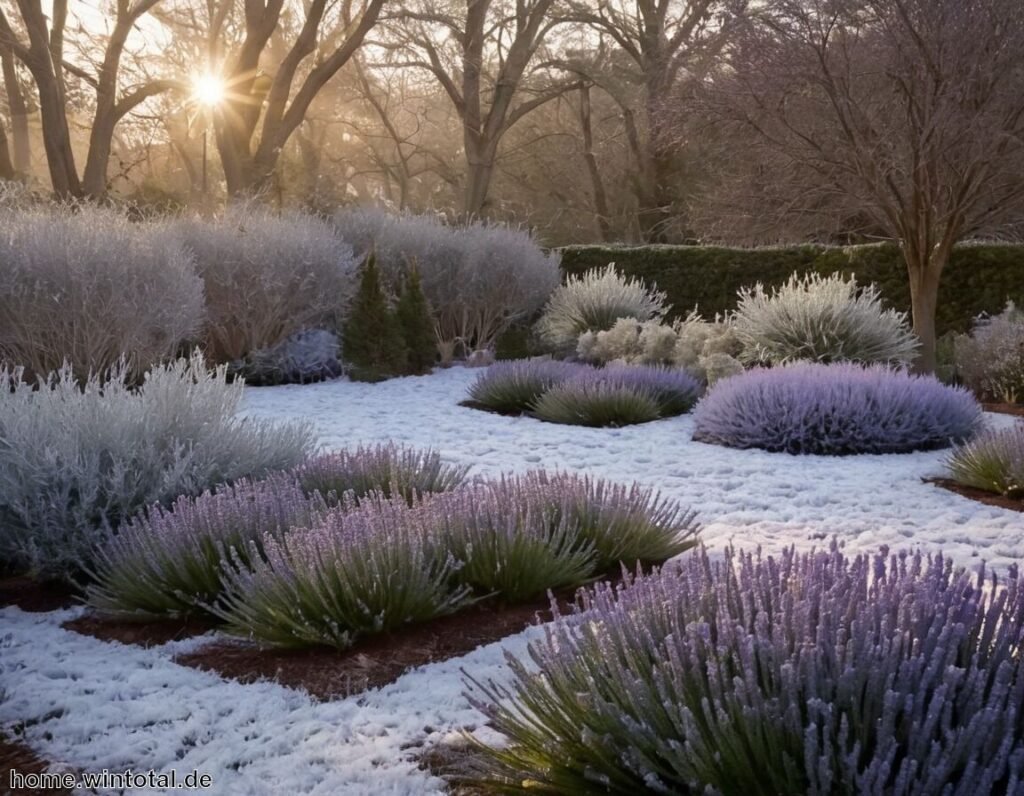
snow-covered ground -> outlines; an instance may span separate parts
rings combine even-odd
[[[199,770],[213,774],[215,793],[424,794],[438,792],[442,784],[414,766],[410,748],[481,719],[463,698],[462,668],[482,679],[502,676],[502,647],[521,652],[536,628],[456,659],[411,671],[390,686],[346,699],[318,704],[303,694],[272,683],[242,685],[172,663],[172,655],[203,641],[178,642],[148,650],[103,642],[59,629],[76,611],[29,614],[10,608],[0,611],[0,726],[24,724],[26,737],[42,758],[80,770]],[[820,546],[835,534],[851,551],[918,546],[947,553],[966,566],[985,560],[999,569],[1024,558],[1024,514],[984,506],[922,482],[921,478],[941,474],[944,452],[839,458],[805,457],[732,450],[692,442],[689,416],[620,430],[582,429],[488,414],[457,406],[477,371],[456,368],[427,377],[400,379],[377,385],[338,382],[248,390],[245,411],[259,417],[302,417],[315,423],[326,449],[384,440],[437,448],[447,460],[470,463],[480,475],[534,468],[571,469],[622,481],[641,481],[699,510],[707,545]],[[990,417],[990,423],[1011,423],[1010,417]]]

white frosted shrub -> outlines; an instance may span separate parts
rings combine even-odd
[[[327,223],[312,215],[296,212],[276,214],[258,206],[242,205],[228,210],[223,217],[212,220],[192,218],[169,223],[169,235],[193,253],[205,290],[207,313],[203,336],[206,355],[215,363],[236,361],[248,353],[277,345],[296,332],[313,328],[335,328],[342,323],[349,299],[354,292],[357,263],[351,246]]]
[[[541,341],[553,351],[566,353],[575,349],[582,333],[608,330],[621,318],[631,318],[641,322],[661,319],[667,311],[666,294],[646,287],[640,280],[623,276],[615,270],[614,264],[610,264],[604,269],[593,269],[578,277],[570,275],[564,283],[553,292],[537,325],[537,331]]]
[[[677,340],[677,330],[672,326],[663,324],[656,320],[640,322],[630,318],[620,318],[609,330],[584,332],[579,339],[576,353],[583,360],[603,364],[616,361],[632,364],[671,364]]]
[[[768,293],[760,283],[754,289],[741,291],[739,304],[732,321],[736,336],[743,346],[742,359],[747,362],[777,364],[800,360],[825,363],[842,361],[907,365],[916,357],[918,342],[906,323],[906,314],[883,308],[877,287],[872,284],[859,289],[855,279],[845,280],[839,273],[825,277],[814,273],[801,277],[795,274],[783,286]]]
[[[958,374],[965,384],[984,400],[1013,403],[1024,402],[1024,313],[1010,301],[1001,314],[977,323],[970,335],[958,335],[954,342],[954,358]]]
[[[82,386],[67,367],[34,385],[23,382],[21,370],[0,369],[0,555],[7,567],[26,569],[40,577],[67,577],[89,564],[93,552],[111,528],[152,503],[167,504],[179,495],[196,495],[217,484],[294,466],[309,453],[313,440],[311,428],[302,423],[276,424],[235,416],[243,388],[242,382],[227,383],[224,366],[210,372],[198,352],[192,358],[153,368],[137,390],[129,389],[126,369],[115,367],[108,377],[90,377]]]
[[[742,372],[744,368],[738,358],[742,348],[729,317],[716,319],[710,323],[694,312],[677,325],[677,337],[670,361],[678,367],[685,368],[703,380],[710,386],[720,379]]]
[[[174,357],[180,345],[198,335],[203,315],[203,290],[189,254],[179,246],[155,238],[149,225],[132,223],[113,211],[91,207],[15,209],[0,211],[0,362],[10,367],[23,367],[30,377],[47,374],[67,362],[77,379],[110,368],[125,357],[127,377],[135,379],[152,364]]]
[[[423,290],[434,311],[436,340],[444,361],[450,361],[457,350],[468,356],[472,351],[492,348],[498,336],[515,321],[532,316],[540,309],[558,283],[558,257],[546,254],[526,231],[478,223],[460,227],[446,226],[440,219],[428,216],[394,215],[378,209],[364,208],[342,211],[332,218],[335,228],[362,253],[374,246],[380,267],[393,288],[399,285],[411,262],[415,262],[420,272]]]

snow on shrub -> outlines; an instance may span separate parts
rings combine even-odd
[[[907,325],[905,313],[883,308],[878,288],[873,284],[859,288],[854,279],[846,280],[837,274],[827,277],[812,273],[801,277],[795,274],[786,283],[768,294],[760,283],[752,290],[741,291],[739,303],[732,320],[733,329],[742,347],[742,357],[746,362],[778,364],[799,360],[822,362],[850,361],[864,363],[908,364],[915,358],[918,343]]]
[[[470,388],[469,395],[471,400],[493,411],[514,413],[529,411],[540,396],[553,386],[562,382],[585,369],[583,366],[558,360],[544,359],[504,361],[493,364],[480,374]]]
[[[135,382],[149,366],[173,357],[181,344],[198,336],[203,316],[203,289],[190,256],[182,247],[157,240],[148,225],[132,223],[116,212],[83,206],[77,210],[44,208],[6,212],[0,215],[0,362],[11,368],[23,366],[30,378],[47,375],[67,363],[76,378],[84,380],[91,373],[105,372],[126,358],[125,376]]]
[[[1014,403],[1024,401],[1024,313],[1010,302],[1001,314],[977,323],[970,335],[958,335],[954,342],[954,359],[958,376],[983,400]]]
[[[675,366],[686,369],[710,386],[719,380],[743,372],[744,368],[738,358],[742,351],[742,345],[736,336],[730,317],[717,318],[713,321],[707,321],[694,312],[676,326],[677,337],[671,360]]]
[[[102,611],[119,614],[177,616],[204,610],[222,594],[224,565],[251,566],[251,555],[263,556],[262,541],[266,534],[278,539],[294,527],[309,527],[327,508],[319,499],[310,499],[292,476],[273,475],[262,481],[243,480],[197,497],[182,496],[168,509],[157,506],[145,516],[139,516],[125,524],[98,553],[92,571],[95,582],[87,588],[88,604]]]
[[[197,495],[215,485],[294,466],[307,455],[313,444],[312,429],[303,423],[275,423],[235,417],[243,386],[239,383],[227,383],[224,367],[209,372],[202,357],[198,355],[152,369],[137,390],[130,389],[128,368],[116,367],[107,377],[91,377],[82,387],[69,366],[34,385],[23,382],[21,370],[0,369],[0,382],[8,392],[0,403],[0,498],[0,558],[11,567],[28,569],[40,577],[66,577],[91,561],[95,549],[110,530],[152,503],[167,504],[182,494]]]
[[[373,248],[392,288],[399,285],[413,260],[422,278],[422,289],[435,313],[436,335],[443,362],[450,362],[458,349],[467,356],[474,350],[492,349],[498,336],[514,322],[531,316],[540,309],[559,281],[558,256],[546,255],[526,231],[479,223],[461,227],[447,227],[438,219],[426,216],[392,215],[380,210],[365,208],[340,212],[331,219],[336,227],[361,253]]]
[[[576,354],[583,360],[600,364],[605,364],[616,361],[633,364],[671,364],[678,337],[677,329],[658,320],[640,322],[632,318],[620,318],[608,330],[584,332],[577,341]]]
[[[429,535],[415,516],[421,509],[409,506],[403,499],[366,500],[355,510],[335,509],[309,529],[295,531],[282,538],[267,534],[262,541],[263,560],[255,551],[249,554],[254,568],[239,567],[226,573],[226,593],[215,610],[230,632],[281,648],[326,644],[344,650],[360,636],[386,632],[408,623],[423,621],[452,612],[467,604],[470,590],[455,583],[453,576],[458,564],[438,541]]]
[[[307,214],[293,212],[277,214],[250,204],[229,209],[221,218],[210,220],[191,218],[169,223],[169,238],[180,242],[193,253],[204,287],[207,308],[203,339],[207,356],[215,362],[233,362],[255,351],[276,346],[293,334],[307,328],[339,328],[348,301],[354,291],[356,262],[351,246],[340,238],[326,222]]]
[[[473,683],[472,702],[509,744],[481,747],[470,779],[507,792],[529,784],[540,793],[863,794],[981,796],[1019,792],[1024,769],[1024,592],[1015,567],[1002,585],[954,568],[946,558],[906,554],[847,557],[835,549],[798,555],[791,549],[776,557],[730,551],[714,562],[704,550],[653,575],[631,579],[618,588],[603,583],[581,598],[577,611],[546,627],[546,637],[529,645],[528,661],[506,654],[512,670],[511,685]]]
[[[933,377],[914,375],[879,365],[864,367],[852,364],[829,365],[800,363],[772,369],[756,368],[718,383],[696,406],[693,440],[739,448],[759,448],[782,453],[839,455],[865,453],[892,453],[941,448],[968,437],[980,426],[981,409],[967,390],[943,385]]]
[[[604,270],[594,269],[578,277],[570,275],[564,284],[555,289],[547,303],[536,327],[540,340],[553,351],[567,353],[576,350],[580,336],[587,332],[597,332],[611,329],[620,319],[631,318],[641,322],[660,320],[668,309],[664,293],[648,289],[640,280],[619,275],[613,264],[609,264]]]
[[[401,497],[411,504],[417,496],[455,489],[465,480],[469,466],[443,464],[439,453],[431,450],[419,450],[390,443],[371,447],[361,445],[353,451],[343,450],[319,455],[304,462],[292,471],[307,494],[318,492],[330,503],[337,505],[347,494],[357,502],[371,493],[378,493],[388,497]]]
[[[1018,423],[1011,427],[998,430],[988,430],[953,450],[947,462],[950,477],[961,484],[1010,497],[1024,500],[1024,424]]]

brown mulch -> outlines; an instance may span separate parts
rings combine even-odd
[[[217,626],[211,622],[197,617],[167,620],[143,621],[136,619],[122,619],[92,612],[61,625],[65,629],[106,641],[113,641],[145,647],[160,645],[168,642],[205,634]]]
[[[79,603],[74,589],[61,582],[40,582],[26,575],[0,578],[0,607],[15,606],[26,612],[47,612],[73,606]]]
[[[47,764],[40,760],[30,748],[23,742],[0,732],[0,794],[37,794],[43,791],[32,789],[12,789],[10,785],[10,773],[12,769],[16,770],[21,774],[40,774],[46,772],[48,768]],[[61,789],[51,789],[44,792],[48,794],[70,794],[71,790]]]
[[[1008,497],[984,490],[960,484],[950,479],[940,478],[923,479],[937,486],[965,497],[985,504],[1020,512],[1024,512],[1024,501]]]
[[[543,621],[551,618],[547,597],[529,604],[503,607],[493,602],[480,603],[454,614],[423,623],[405,626],[394,633],[362,638],[352,647],[342,651],[326,648],[287,650],[269,648],[228,640],[208,644],[195,651],[175,658],[177,663],[215,672],[247,684],[262,679],[271,679],[284,686],[302,689],[317,699],[339,698],[391,683],[412,668],[461,656],[481,646],[520,632],[539,619]]]
[[[524,412],[520,411],[502,410],[491,407],[479,402],[471,400],[463,400],[457,404],[463,407],[508,417],[520,417],[525,416]]]
[[[982,406],[985,411],[1012,415],[1024,417],[1024,404],[996,403],[983,403]]]

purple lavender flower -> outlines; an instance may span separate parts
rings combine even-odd
[[[694,440],[739,448],[754,448],[798,454],[820,454],[891,453],[940,448],[969,437],[980,425],[981,409],[968,391],[939,383],[934,377],[914,375],[879,365],[864,367],[853,364],[822,364],[801,363],[770,369],[757,368],[718,383],[696,406]]]
[[[473,682],[472,702],[510,743],[498,749],[482,745],[471,779],[507,791],[528,780],[545,793],[601,793],[850,794],[985,796],[1024,792],[1024,590],[1015,567],[1004,582],[955,569],[945,557],[908,554],[845,557],[835,544],[830,551],[798,555],[791,549],[777,558],[728,550],[723,560],[712,561],[704,550],[651,575],[628,580],[619,588],[604,583],[582,597],[576,611],[548,627],[545,638],[529,646],[529,662],[507,655],[514,676],[510,687]]]

